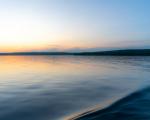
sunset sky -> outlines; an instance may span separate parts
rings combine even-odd
[[[92,50],[112,49],[129,48],[150,48],[150,0],[0,0],[0,52],[28,51],[62,51],[67,50],[74,51],[87,50],[85,51]]]

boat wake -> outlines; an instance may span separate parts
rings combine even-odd
[[[148,87],[146,88],[131,94],[114,103],[108,107],[101,110],[99,110],[95,111],[95,110],[84,113],[72,119],[73,120],[150,120],[150,87]]]

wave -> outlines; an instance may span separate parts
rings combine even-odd
[[[150,120],[150,86],[139,91],[137,91],[129,95],[114,103],[108,107],[101,110],[96,110],[98,111],[92,110],[94,111],[89,111],[73,118],[70,120]]]

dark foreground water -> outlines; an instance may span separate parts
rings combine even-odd
[[[110,57],[76,56],[1,56],[0,59],[0,120],[66,120],[70,119],[85,120],[150,120],[150,57]]]

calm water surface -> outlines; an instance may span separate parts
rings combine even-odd
[[[128,95],[144,88],[149,87],[150,83],[150,57],[110,57],[76,56],[1,56],[0,59],[0,120],[66,120],[71,118],[79,114],[90,110],[97,109],[102,109],[108,106],[124,97]]]

